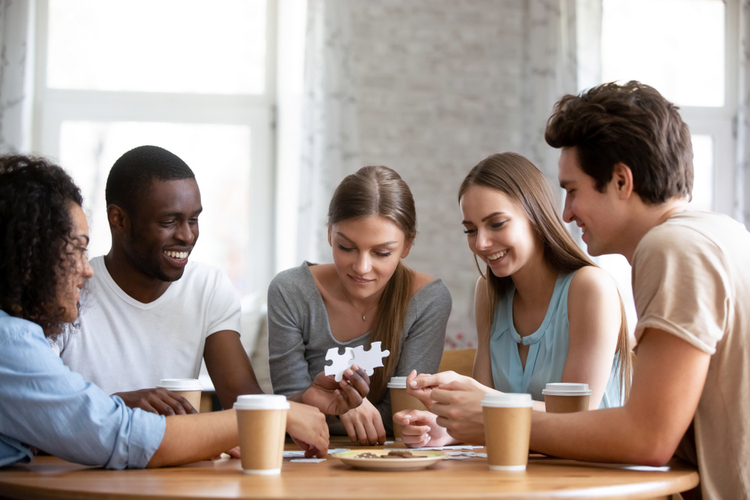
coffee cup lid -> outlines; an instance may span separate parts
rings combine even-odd
[[[533,402],[530,394],[522,393],[489,393],[484,395],[484,397],[481,402],[481,406],[486,407],[533,407]]]
[[[237,400],[232,408],[240,410],[251,410],[274,409],[289,409],[290,405],[285,396],[281,395],[255,394],[251,395],[242,395],[238,396]]]
[[[198,379],[161,379],[157,387],[163,388],[172,391],[189,391],[202,390],[202,386]]]
[[[554,396],[579,396],[590,395],[592,392],[587,383],[547,383],[545,389],[542,390],[542,394]]]
[[[406,383],[407,377],[392,377],[387,385],[388,388],[403,389],[407,388],[406,387]]]

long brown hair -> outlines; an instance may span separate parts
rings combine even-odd
[[[412,194],[408,186],[394,170],[384,166],[366,166],[343,179],[336,189],[329,205],[327,224],[329,228],[334,224],[346,220],[378,215],[393,221],[404,233],[406,242],[413,240],[417,231],[416,211]],[[389,349],[390,355],[385,359],[383,370],[376,370],[371,378],[370,391],[370,401],[377,402],[383,398],[388,380],[395,372],[399,357],[400,342],[414,280],[414,272],[399,261],[395,271],[382,292],[379,303],[378,314],[374,322],[370,337],[371,342],[382,341],[381,349]]]
[[[507,152],[492,155],[483,160],[470,171],[460,186],[458,196],[459,202],[469,187],[476,185],[484,186],[502,192],[520,205],[528,218],[535,233],[543,245],[543,258],[552,270],[559,274],[568,274],[586,266],[597,267],[575,242],[567,230],[556,208],[556,203],[549,181],[528,159],[516,153]],[[629,392],[632,365],[630,357],[629,335],[624,307],[620,297],[621,323],[617,348],[619,354],[620,384],[622,393],[626,399]],[[479,269],[482,276],[486,281],[490,305],[488,313],[488,324],[492,324],[496,307],[511,285],[512,277],[495,277],[488,265],[484,273]]]

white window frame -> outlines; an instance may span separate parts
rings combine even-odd
[[[250,227],[238,229],[250,232],[248,253],[249,279],[252,295],[264,295],[275,269],[274,254],[274,196],[275,192],[274,163],[276,93],[276,1],[267,1],[265,93],[258,95],[245,95],[77,90],[47,88],[46,83],[47,53],[47,36],[49,5],[48,0],[38,0],[36,15],[36,49],[34,119],[32,138],[32,149],[50,158],[59,158],[61,124],[65,121],[135,121],[204,124],[246,125],[252,130],[251,144],[250,213]]]

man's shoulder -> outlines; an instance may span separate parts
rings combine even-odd
[[[709,212],[684,211],[674,215],[666,221],[647,232],[637,246],[636,253],[661,250],[690,251],[699,248],[704,250],[724,248],[728,242],[733,242],[739,239],[744,239],[750,242],[750,235],[744,225],[725,215]]]

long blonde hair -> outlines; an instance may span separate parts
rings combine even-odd
[[[403,232],[407,243],[415,238],[417,230],[416,210],[412,194],[408,186],[394,170],[384,166],[366,166],[343,179],[336,189],[329,205],[327,224],[329,228],[334,224],[346,220],[378,215],[393,221]],[[386,285],[380,298],[377,318],[374,322],[370,337],[371,342],[382,341],[381,349],[389,349],[390,355],[384,360],[384,368],[376,370],[371,378],[369,399],[375,403],[383,399],[388,381],[395,372],[399,357],[400,343],[409,302],[411,298],[415,273],[399,261],[396,269]]]
[[[477,185],[484,186],[501,192],[520,204],[529,220],[534,231],[543,244],[543,258],[553,271],[559,274],[568,274],[586,266],[598,267],[575,242],[567,230],[556,208],[556,203],[549,181],[528,159],[516,153],[507,152],[492,155],[483,160],[470,171],[460,186],[458,196],[459,202],[470,186]],[[621,323],[617,347],[621,392],[626,399],[629,393],[632,367],[628,327],[623,303],[620,297]],[[488,313],[488,324],[492,324],[496,307],[509,288],[512,282],[511,277],[496,277],[487,266],[484,273],[479,269],[481,275],[486,281],[490,305]]]

